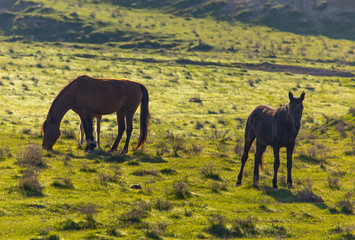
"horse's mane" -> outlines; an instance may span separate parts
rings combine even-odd
[[[289,103],[285,104],[287,105],[283,105],[276,109],[274,113],[274,118],[276,118],[283,121],[287,121],[288,119],[288,115]]]
[[[74,79],[61,89],[54,99],[49,110],[47,117],[47,119],[50,118],[50,117],[53,113],[53,109],[57,103],[58,101],[58,99],[60,99],[62,95],[66,92],[75,81],[76,80],[80,78],[81,77],[83,76],[78,76],[78,77]]]

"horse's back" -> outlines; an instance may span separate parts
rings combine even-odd
[[[271,107],[263,105],[257,107],[252,111],[247,120],[245,132],[245,137],[256,137],[259,141],[265,145],[271,145],[272,143],[272,139],[273,123],[274,119],[275,109]]]
[[[72,91],[75,101],[75,105],[80,105],[79,108],[87,106],[94,113],[103,115],[119,111],[123,106],[127,109],[136,109],[141,102],[143,94],[139,83],[125,79],[114,79],[94,78],[86,75],[82,75],[75,79],[75,83]]]

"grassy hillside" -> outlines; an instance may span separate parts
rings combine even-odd
[[[98,4],[93,1],[9,1],[0,8],[1,29],[0,46],[0,238],[15,239],[127,239],[148,238],[161,239],[278,238],[301,239],[354,239],[354,211],[355,117],[354,109],[355,95],[354,56],[355,46],[353,41],[284,33],[265,27],[175,15],[155,8],[143,9],[121,6],[109,1]],[[66,84],[81,74],[88,74],[95,77],[128,78],[145,84],[150,94],[150,111],[152,115],[149,138],[143,150],[131,152],[124,158],[104,152],[85,154],[78,144],[79,132],[79,117],[71,111],[62,120],[62,136],[51,151],[40,150],[42,138],[41,127],[53,99]],[[286,189],[285,150],[281,152],[281,166],[279,172],[279,190],[271,189],[273,154],[269,148],[264,155],[264,167],[258,188],[252,186],[253,152],[247,164],[243,185],[237,188],[235,184],[239,168],[245,120],[254,107],[261,104],[277,107],[288,102],[288,90],[297,95],[306,92],[303,121],[295,152],[293,174],[295,189]],[[103,117],[101,145],[106,152],[111,146],[117,133],[116,116],[112,114]],[[139,114],[135,115],[131,146],[138,141]],[[138,183],[143,189],[130,188]]]

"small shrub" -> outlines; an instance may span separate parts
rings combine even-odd
[[[232,221],[232,227],[233,235],[237,237],[250,237],[254,236],[258,234],[255,223],[254,223],[252,218],[248,217],[250,218],[244,219],[236,219]]]
[[[0,150],[0,160],[4,160],[12,155],[10,150],[6,145],[5,147],[1,147]]]
[[[70,219],[68,219],[60,223],[59,224],[58,229],[61,230],[78,230],[82,229],[79,223],[77,223],[74,221]]]
[[[80,225],[81,229],[96,229],[98,225],[93,216],[98,212],[97,210],[97,206],[91,203],[87,203],[89,204],[86,204],[79,206],[78,211],[80,215],[84,215],[85,217],[86,222],[82,222]]]
[[[285,227],[281,225],[273,224],[271,226],[267,226],[267,227],[264,231],[264,232],[267,236],[278,237],[275,239],[281,239],[286,237],[287,235],[287,231]]]
[[[348,111],[348,115],[349,114],[355,115],[355,107],[350,107]]]
[[[134,206],[133,207],[132,209],[125,213],[121,215],[120,220],[127,223],[138,223],[142,221],[142,219],[148,217],[149,211],[151,211],[151,204],[147,202],[143,201],[140,201],[139,203]]]
[[[22,175],[19,181],[19,185],[18,186],[21,192],[25,195],[30,197],[33,196],[43,196],[43,191],[42,193],[43,187],[40,183],[37,178],[37,175],[34,170],[30,169],[27,169]]]
[[[200,154],[203,150],[204,147],[198,144],[194,143],[192,143],[192,147],[191,150],[192,154],[196,156]]]
[[[326,163],[326,152],[323,145],[318,143],[312,142],[311,141],[311,146],[304,150],[301,150],[298,155],[298,158],[302,161],[313,164],[322,164]]]
[[[167,211],[173,208],[173,204],[170,201],[161,199],[157,199],[154,203],[153,207],[158,210],[161,211]]]
[[[150,170],[140,169],[142,170],[137,170],[132,173],[132,175],[139,176],[144,176],[148,175],[155,176],[159,176],[159,172],[155,170]]]
[[[241,156],[243,152],[243,144],[242,140],[238,140],[234,148],[234,152],[239,156]]]
[[[207,164],[201,169],[200,173],[201,173],[203,177],[210,179],[217,180],[221,180],[221,176],[220,178],[219,173],[215,172],[214,167],[214,165],[212,164]]]
[[[210,225],[207,230],[209,233],[216,237],[221,238],[225,238],[229,236],[230,236],[230,232],[226,225],[227,222],[225,217],[218,214],[214,214],[216,215],[212,215],[209,219],[208,217],[208,221]]]
[[[103,173],[99,174],[99,179],[100,183],[105,184],[109,183],[107,182],[117,183],[119,181],[121,174],[121,168],[118,166],[116,166],[113,174],[105,174]]]
[[[328,177],[328,184],[331,189],[340,189],[339,180],[340,179],[335,177],[335,178]]]
[[[31,144],[21,149],[20,150],[17,154],[16,158],[20,166],[31,167],[45,167],[46,165],[43,159],[42,158],[42,153],[43,155],[42,149],[39,145],[35,144]]]
[[[162,174],[168,175],[172,175],[177,174],[177,171],[173,169],[169,168],[164,168],[158,171]]]
[[[340,211],[346,214],[353,214],[354,212],[354,205],[352,201],[351,200],[353,193],[349,192],[346,194],[345,195],[345,199],[338,202],[337,205],[340,209]]]
[[[56,178],[56,180],[50,185],[56,188],[63,189],[73,189],[74,187],[73,183],[72,183],[71,179],[67,178]]]
[[[94,173],[98,171],[94,168],[89,167],[87,164],[83,164],[80,169],[81,172],[92,173]]]
[[[60,240],[60,237],[54,234],[50,234],[51,235],[42,236],[29,239],[31,240]]]
[[[146,237],[154,239],[164,239],[159,236],[163,234],[164,234],[165,231],[168,225],[165,223],[159,223],[157,224],[151,225],[145,233]]]
[[[185,141],[183,137],[176,136],[171,132],[167,132],[167,137],[172,148],[174,156],[176,157],[180,156],[177,154],[182,151],[186,150],[186,145]]]
[[[212,182],[210,186],[209,187],[213,192],[218,193],[220,191],[226,191],[227,189],[228,184],[225,182],[221,182],[223,183],[215,182],[216,181]]]
[[[67,129],[65,129],[61,131],[62,137],[68,139],[74,139],[76,138],[76,134],[74,130],[69,129],[69,130]]]
[[[297,199],[302,202],[324,202],[324,200],[319,196],[314,193],[313,192],[311,184],[309,184],[301,190],[297,191],[296,194]]]
[[[171,194],[175,196],[175,198],[180,199],[184,199],[188,198],[191,194],[187,186],[181,181],[178,181],[173,183],[173,188],[171,192]]]

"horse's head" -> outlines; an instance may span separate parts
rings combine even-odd
[[[57,140],[60,136],[60,131],[59,126],[58,126],[55,124],[50,124],[47,119],[44,121],[42,129],[43,134],[43,138],[42,147],[47,150],[51,150],[53,146]]]
[[[290,91],[289,93],[289,100],[290,98],[289,106],[288,111],[289,109],[289,116],[291,120],[293,130],[297,131],[300,129],[301,123],[302,114],[303,108],[303,101],[305,97],[305,92],[302,92],[301,96],[298,98],[299,97],[294,97],[292,93]]]

